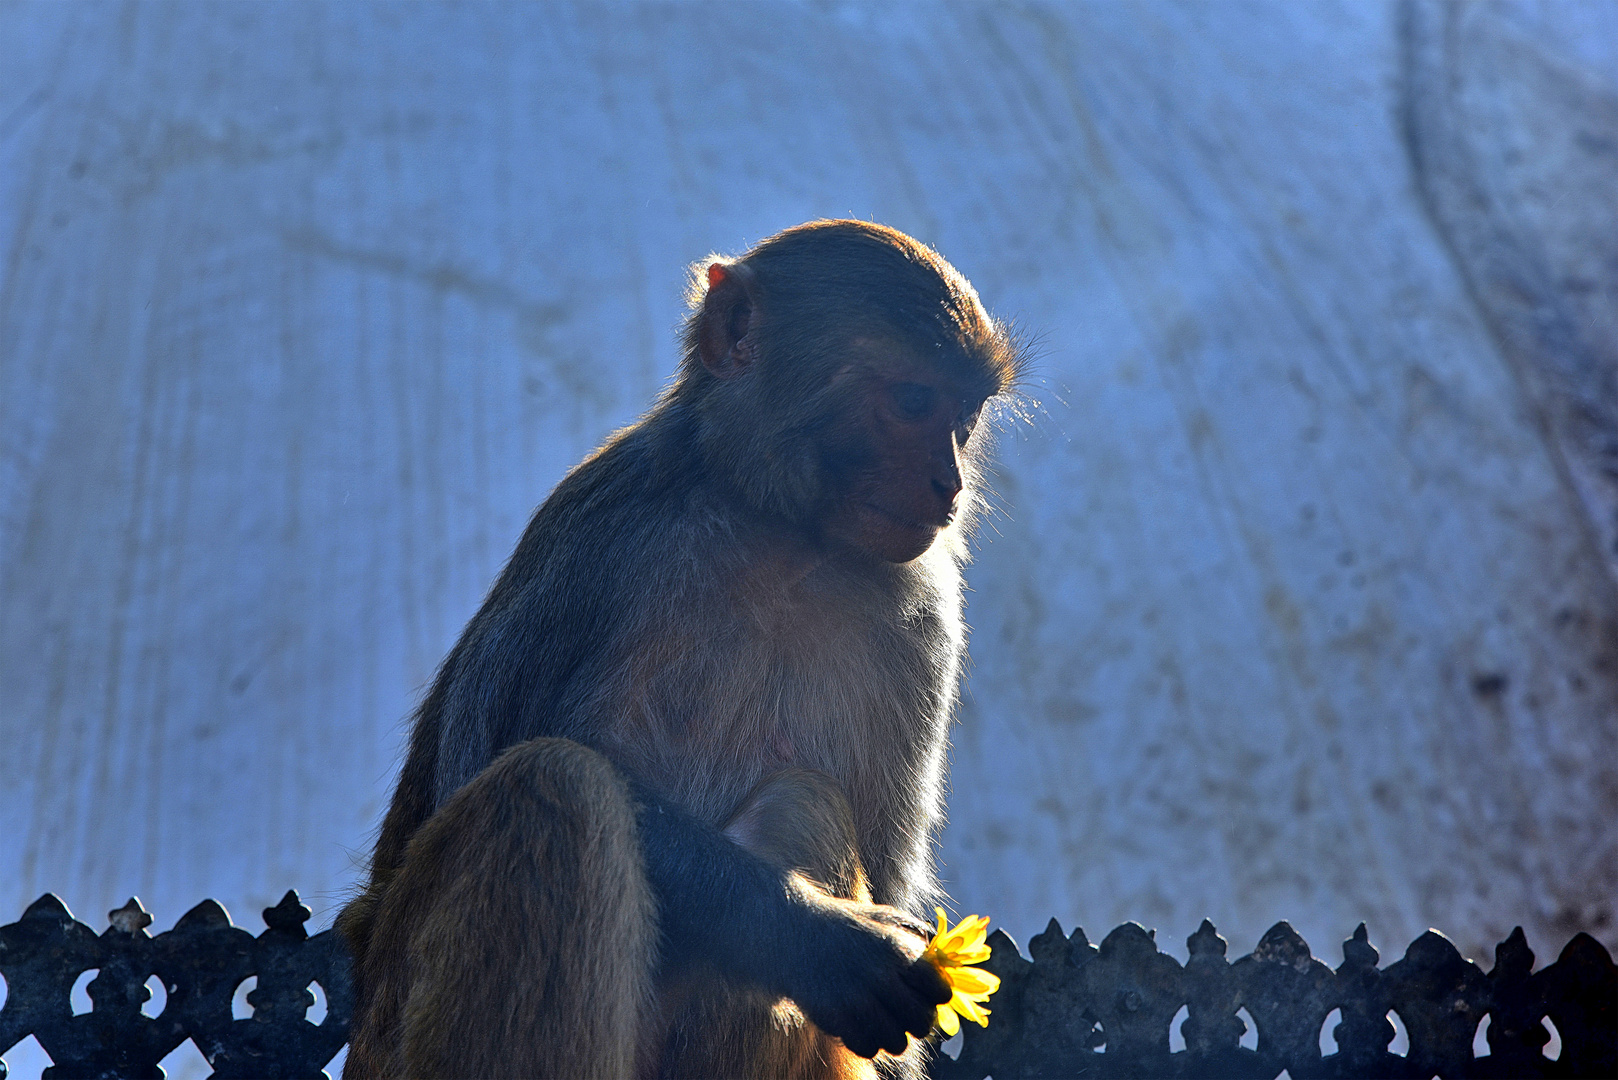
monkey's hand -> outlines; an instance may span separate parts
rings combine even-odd
[[[872,1058],[881,1050],[903,1053],[909,1034],[925,1036],[934,1024],[937,1005],[949,1000],[951,989],[931,963],[921,959],[933,930],[898,909],[833,897],[804,877],[771,864],[642,786],[636,786],[645,870],[658,901],[664,971],[669,973],[702,969],[792,999],[811,1021],[861,1056]]]
[[[880,1049],[896,1055],[906,1050],[908,1033],[923,1038],[934,1026],[937,1006],[949,1000],[952,990],[931,962],[921,959],[932,931],[895,907],[836,899],[800,879],[794,882],[795,900],[804,906],[800,933],[791,935],[792,961],[781,968],[788,984],[783,990],[820,1029],[840,1039],[854,1054],[871,1059]]]

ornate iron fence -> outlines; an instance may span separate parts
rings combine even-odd
[[[146,931],[152,920],[135,899],[109,915],[111,925],[99,936],[77,920],[55,896],[48,894],[31,905],[19,921],[0,928],[0,971],[7,983],[7,997],[0,1011],[0,1047],[8,1049],[31,1033],[55,1064],[44,1073],[47,1080],[90,1078],[156,1080],[164,1075],[158,1063],[190,1037],[219,1078],[315,1078],[344,1045],[353,1005],[348,953],[330,930],[310,937],[302,926],[311,913],[290,890],[279,904],[262,912],[267,929],[257,937],[232,925],[224,909],[211,899],[194,907],[170,930],[152,937]],[[70,993],[83,972],[99,970],[86,989],[94,1008],[75,1016]],[[142,1007],[152,995],[146,983],[155,974],[167,996],[157,1017],[144,1015]],[[240,985],[254,977],[258,986],[246,995],[252,1017],[234,1019],[232,1001]],[[325,993],[326,1015],[318,1026],[306,1020],[314,983]]]
[[[1485,974],[1435,931],[1420,936],[1399,961],[1383,969],[1362,925],[1343,946],[1344,962],[1333,970],[1283,921],[1269,931],[1250,955],[1228,963],[1225,942],[1207,921],[1190,939],[1186,965],[1159,951],[1152,934],[1132,922],[1116,928],[1096,947],[1077,928],[1069,937],[1054,920],[1023,956],[1004,933],[993,934],[990,968],[1002,978],[988,1029],[966,1025],[957,1057],[939,1056],[931,1069],[935,1080],[1038,1078],[1275,1078],[1285,1069],[1294,1080],[1319,1078],[1618,1077],[1618,973],[1606,949],[1585,933],[1572,938],[1555,963],[1534,972],[1534,958],[1520,929],[1497,948],[1494,968]],[[148,935],[151,918],[134,899],[109,915],[111,926],[98,936],[49,894],[30,906],[19,921],[0,928],[0,969],[8,991],[0,1016],[0,1048],[8,1049],[32,1033],[54,1062],[46,1078],[160,1078],[160,1061],[189,1037],[220,1078],[315,1078],[345,1043],[353,999],[347,955],[329,930],[311,937],[303,930],[310,913],[291,891],[263,916],[268,929],[256,937],[233,925],[217,902],[205,900],[165,933]],[[233,999],[248,978],[257,978],[248,1019],[233,1016]],[[91,970],[90,1010],[74,1015],[71,989]],[[161,981],[166,999],[155,1017],[143,1013],[153,975]],[[316,984],[325,995],[326,1015],[317,1025],[306,1018]],[[1395,1055],[1390,1011],[1408,1032],[1408,1052]],[[1243,1046],[1243,1009],[1256,1028],[1256,1046]],[[1544,1021],[1554,1025],[1561,1049],[1554,1061],[1544,1051],[1552,1036]],[[1485,1019],[1487,1054],[1473,1055]],[[1322,1054],[1323,1031],[1336,1041],[1336,1052]],[[1184,1049],[1171,1051],[1171,1029],[1176,1027]]]
[[[958,1059],[938,1058],[932,1071],[936,1080],[1096,1077],[1272,1080],[1284,1070],[1295,1080],[1325,1078],[1618,1077],[1618,976],[1606,948],[1585,933],[1573,937],[1554,964],[1533,973],[1534,957],[1520,928],[1496,949],[1496,965],[1486,975],[1434,930],[1415,939],[1402,959],[1382,970],[1363,924],[1343,946],[1344,961],[1334,970],[1313,956],[1307,943],[1284,921],[1267,932],[1250,955],[1228,963],[1225,942],[1207,920],[1187,941],[1190,957],[1185,965],[1158,950],[1152,933],[1131,922],[1115,929],[1096,948],[1078,928],[1066,937],[1055,920],[1030,942],[1031,961],[1020,955],[1004,933],[992,935],[990,968],[1003,979],[986,1030],[967,1025]],[[1407,1032],[1408,1050],[1403,1056],[1388,1051],[1396,1033],[1387,1014],[1396,1012]],[[1549,1018],[1562,1042],[1555,1061],[1545,1055]],[[1171,1053],[1171,1030],[1183,1006],[1187,1015],[1178,1028],[1185,1049]],[[1256,1028],[1256,1047],[1243,1047],[1244,1009]],[[1474,1044],[1485,1017],[1487,1053],[1475,1057]],[[1336,1052],[1322,1054],[1323,1033],[1335,1040]],[[1335,1009],[1342,1021],[1326,1027]]]

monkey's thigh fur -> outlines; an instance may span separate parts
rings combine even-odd
[[[378,902],[363,973],[367,1006],[356,1018],[344,1076],[349,1080],[386,1077],[679,1078],[775,1077],[810,1080],[875,1076],[878,1070],[808,1023],[788,1001],[691,981],[681,989],[657,986],[657,906],[646,881],[630,791],[623,777],[602,755],[569,740],[544,738],[515,745],[451,798],[416,833]],[[919,1062],[887,1060],[880,1073],[915,1076]]]
[[[636,1074],[637,1042],[650,1015],[656,948],[655,903],[645,880],[630,793],[620,774],[600,755],[566,739],[538,739],[512,747],[444,804],[414,835],[378,906],[362,973],[368,1007],[356,1020],[345,1077],[623,1078]]]

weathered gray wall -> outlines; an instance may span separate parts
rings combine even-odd
[[[1186,5],[255,6],[22,4],[0,14],[0,742],[8,772],[0,813],[0,918],[49,888],[89,919],[138,892],[164,926],[208,894],[246,920],[294,884],[330,916],[378,817],[400,749],[402,720],[537,504],[570,464],[644,405],[673,367],[683,264],[816,215],[874,216],[934,243],[1040,340],[1042,417],[1007,441],[997,517],[970,572],[974,663],[957,741],[945,873],[958,900],[1025,937],[1053,913],[1096,930],[1140,918],[1176,945],[1206,913],[1244,950],[1282,916],[1325,951],[1364,917],[1388,948],[1438,924],[1476,954],[1521,921],[1541,951],[1581,928],[1618,943],[1618,716],[1614,369],[1618,319],[1618,6]]]

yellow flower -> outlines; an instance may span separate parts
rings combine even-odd
[[[991,1012],[980,1005],[999,988],[1000,980],[994,974],[971,967],[989,959],[991,951],[986,942],[988,918],[972,915],[965,918],[952,929],[948,927],[944,910],[937,907],[938,930],[922,956],[933,964],[952,989],[951,1000],[937,1007],[937,1025],[950,1037],[959,1031],[958,1014],[986,1027]]]

